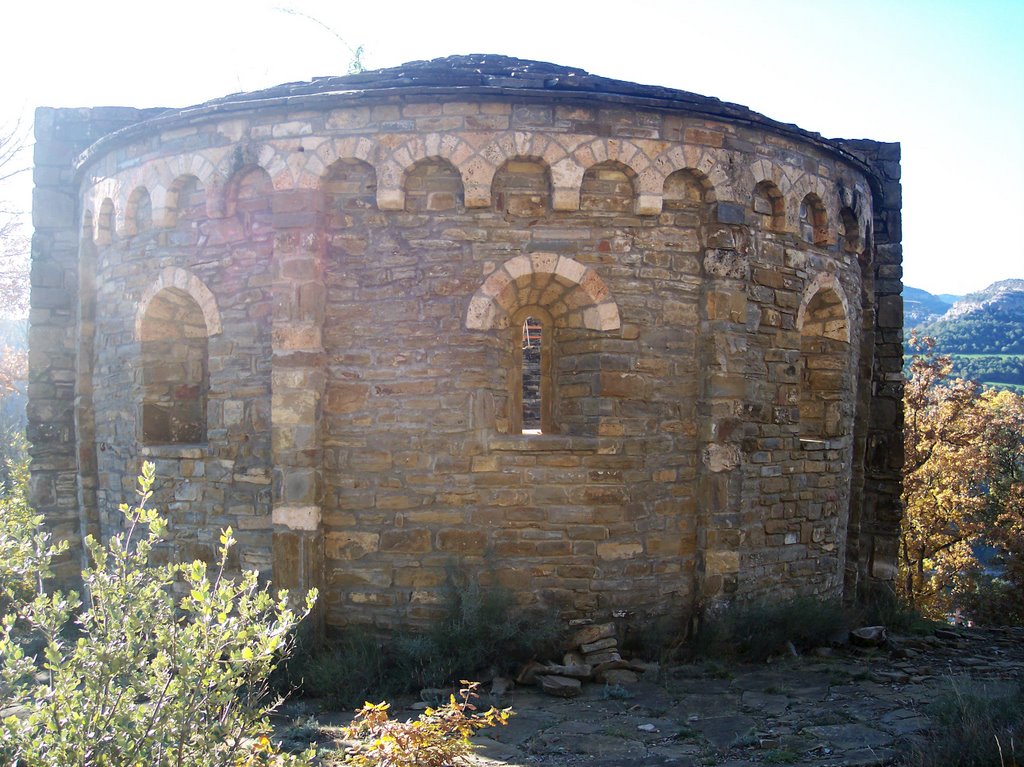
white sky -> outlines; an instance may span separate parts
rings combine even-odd
[[[581,67],[597,75],[684,89],[749,106],[767,116],[827,135],[902,142],[905,282],[930,291],[963,294],[1024,273],[1024,213],[1024,0],[723,0],[584,2],[431,2],[322,0],[18,0],[3,10],[0,31],[0,124],[21,116],[26,125],[35,106],[184,106],[233,92],[345,72],[351,54],[337,38],[365,47],[364,64],[369,69],[460,53],[496,53]],[[22,209],[31,207],[28,177],[2,194]],[[315,18],[336,34],[301,16],[280,11],[281,6]]]

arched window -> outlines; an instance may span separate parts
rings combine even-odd
[[[553,325],[550,315],[541,307],[527,307],[518,311],[513,317],[512,327],[515,356],[515,374],[511,377],[512,433],[532,434],[555,433],[553,393],[552,362]]]
[[[158,292],[147,305],[140,328],[143,398],[141,417],[141,438],[145,444],[181,444],[206,442],[206,407],[208,392],[208,330],[201,307],[188,293],[177,288],[169,287]]]

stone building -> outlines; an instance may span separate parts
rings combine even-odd
[[[106,535],[119,527],[118,503],[131,497],[141,460],[155,460],[161,480],[155,501],[172,519],[167,556],[211,558],[221,527],[237,531],[236,566],[258,569],[283,587],[320,586],[327,623],[417,624],[435,615],[452,568],[507,585],[528,602],[571,616],[681,612],[731,600],[855,593],[893,579],[902,458],[900,172],[898,144],[828,139],[716,99],[596,77],[576,69],[494,56],[465,56],[233,95],[186,109],[41,109],[37,111],[31,328],[30,428],[33,502],[79,553],[84,534]]]

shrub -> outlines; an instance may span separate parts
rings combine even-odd
[[[986,575],[980,575],[971,589],[960,595],[964,613],[977,624],[991,626],[1007,625],[1024,626],[1024,595],[1020,586],[1007,580]]]
[[[401,638],[398,644],[400,657],[421,686],[437,686],[457,679],[476,676],[481,672],[509,673],[520,663],[537,655],[550,655],[561,634],[561,626],[552,616],[518,608],[515,596],[509,589],[498,586],[483,587],[476,579],[461,578],[452,572],[449,578],[449,588],[444,617],[424,636]]]
[[[323,699],[328,705],[349,708],[357,707],[367,700],[445,686],[459,679],[493,673],[509,673],[524,661],[536,656],[551,657],[561,633],[561,627],[554,617],[520,609],[510,591],[499,586],[485,587],[452,572],[443,617],[422,634],[402,633],[389,637],[379,636],[369,628],[351,627],[332,637],[328,643],[307,653],[298,653],[283,666],[274,681],[280,690],[297,689],[303,694]]]
[[[789,642],[799,651],[827,644],[846,627],[846,617],[840,603],[833,601],[823,601],[811,598],[797,598],[788,601],[734,606],[721,613],[706,618],[690,644],[691,650],[699,655],[733,655],[748,661],[762,661],[774,655],[787,654]]]
[[[931,634],[935,628],[946,624],[927,618],[903,599],[891,589],[883,586],[873,590],[864,602],[855,609],[852,616],[854,621],[862,625],[883,625],[893,632],[905,634]]]
[[[31,602],[17,601],[3,618],[0,646],[4,708],[15,711],[0,722],[0,763],[23,765],[242,765],[301,764],[302,758],[279,754],[270,742],[265,680],[285,650],[299,618],[283,591],[275,598],[258,586],[256,573],[248,572],[235,581],[224,576],[224,566],[233,540],[230,528],[222,534],[219,565],[212,577],[203,562],[154,566],[148,558],[168,523],[146,505],[154,479],[154,465],[146,463],[139,481],[141,502],[133,508],[122,504],[126,530],[104,545],[90,538],[86,543],[93,564],[82,574],[87,596],[83,606],[75,593],[39,593]],[[42,635],[42,658],[30,658],[13,630],[19,624]],[[175,598],[173,585],[184,586],[185,597]],[[311,594],[304,605],[307,613],[316,595]]]
[[[1024,689],[1013,683],[984,682],[967,678],[950,679],[949,690],[931,705],[931,713],[938,726],[925,742],[918,744],[911,750],[907,763],[912,767],[1021,767],[1024,763],[1024,754],[1021,750],[1024,739]]]
[[[479,715],[471,701],[476,697],[477,683],[462,681],[458,700],[452,694],[448,703],[435,709],[429,708],[415,720],[400,722],[390,719],[388,703],[366,704],[357,712],[356,717],[346,733],[349,737],[359,739],[359,743],[346,755],[345,763],[359,767],[445,767],[466,762],[466,758],[475,749],[469,737],[478,729],[506,724],[512,713],[510,709],[497,710],[493,707]]]
[[[275,688],[283,692],[295,690],[302,694],[322,700],[323,704],[332,708],[355,709],[369,699],[386,698],[411,691],[412,680],[403,674],[378,637],[367,631],[351,627],[335,635],[318,647],[300,648],[276,672],[272,681]]]

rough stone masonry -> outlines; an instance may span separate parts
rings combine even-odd
[[[417,625],[437,614],[452,573],[511,587],[522,601],[571,617],[679,613],[727,602],[802,595],[853,596],[892,580],[899,519],[902,408],[900,174],[899,145],[825,138],[716,99],[592,76],[580,69],[474,54],[239,94],[184,109],[39,109],[36,126],[29,411],[33,502],[79,556],[83,535],[109,535],[121,526],[117,503],[131,498],[141,460],[155,460],[160,478],[155,501],[172,520],[165,557],[212,559],[220,529],[231,525],[239,541],[232,567],[256,568],[283,588],[319,587],[328,624]],[[70,556],[60,574],[71,578],[80,560]]]

